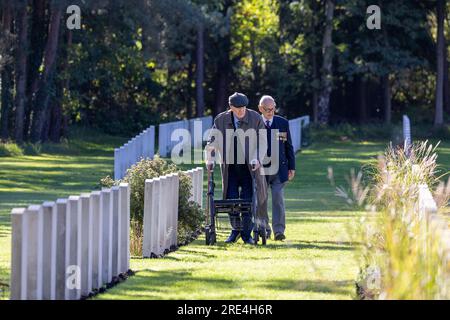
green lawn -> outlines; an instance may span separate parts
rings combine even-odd
[[[289,184],[286,190],[287,220],[287,240],[283,243],[270,241],[266,247],[245,246],[241,243],[224,246],[225,233],[221,233],[217,246],[210,247],[204,246],[204,237],[161,259],[132,259],[130,267],[138,273],[125,282],[97,297],[101,299],[352,299],[357,266],[354,257],[355,244],[350,242],[346,229],[359,214],[347,209],[340,199],[336,198],[327,178],[327,167],[332,166],[338,184],[344,184],[344,178],[351,168],[357,168],[375,159],[378,152],[384,149],[385,144],[378,142],[357,143],[351,142],[338,142],[331,144],[316,143],[297,155],[298,173],[294,182]],[[121,144],[123,140],[109,138],[108,143],[101,143],[101,137],[87,141],[74,141],[75,147],[62,150],[57,147],[39,156],[28,156],[13,158],[0,158],[0,282],[8,282],[10,259],[10,232],[9,211],[14,207],[55,199],[92,190],[97,187],[100,178],[112,172],[112,148]],[[446,170],[450,170],[450,143],[439,148],[439,161]]]
[[[336,177],[344,177],[352,167],[359,167],[374,157],[384,146],[378,143],[357,144],[353,143],[338,143],[331,145],[317,144],[297,155],[298,167],[298,176],[286,189],[287,223],[287,240],[283,243],[270,241],[266,247],[255,247],[242,244],[225,245],[223,241],[226,235],[222,233],[215,247],[204,246],[204,237],[200,237],[197,241],[162,259],[132,259],[132,268],[137,271],[136,275],[98,298],[103,299],[351,299],[354,291],[354,281],[357,270],[354,258],[354,244],[350,242],[346,229],[357,214],[346,209],[340,200],[334,197],[334,191],[327,179],[327,167],[333,166]]]

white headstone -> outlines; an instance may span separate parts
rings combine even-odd
[[[103,248],[102,243],[103,225],[100,200],[101,196],[101,191],[93,191],[90,196],[90,208],[92,215],[92,260],[92,289],[99,289],[102,285],[102,250]]]
[[[410,121],[408,117],[409,116],[403,115],[403,132],[404,148],[406,151],[408,153],[412,143],[411,136],[411,132]]]
[[[12,243],[11,256],[11,269],[10,292],[10,300],[17,300],[26,299],[26,277],[27,275],[25,267],[26,259],[24,248],[25,248],[23,228],[25,208],[14,208],[11,213],[11,238]]]
[[[119,189],[118,185],[111,188],[112,196],[112,277],[118,276],[119,272],[118,266],[119,260],[119,243],[120,239],[119,224],[120,224],[119,217]]]
[[[128,183],[121,183],[119,187],[119,211],[120,230],[119,228],[120,236],[120,241],[119,245],[120,249],[119,264],[119,272],[124,273],[129,270],[130,248],[130,191]]]
[[[159,214],[160,230],[161,234],[159,245],[160,249],[159,251],[161,255],[167,249],[168,237],[167,219],[168,211],[169,201],[172,201],[170,193],[168,177],[163,175],[160,179],[161,179],[161,188],[160,201]]]
[[[112,223],[113,219],[112,208],[112,195],[111,189],[102,189],[101,194],[101,211],[103,224],[102,245],[102,251],[103,255],[102,260],[102,283],[106,284],[112,281],[112,243],[113,239],[112,235],[113,227]]]
[[[150,233],[151,241],[151,253],[157,255],[161,254],[160,249],[160,244],[162,233],[160,226],[161,221],[160,220],[160,210],[162,199],[162,183],[160,178],[153,179],[153,184],[151,197],[152,201],[151,214],[151,229]]]
[[[153,249],[153,245],[152,241],[153,235],[152,224],[156,222],[152,222],[154,213],[152,208],[154,207],[153,202],[156,202],[156,199],[153,198],[153,189],[155,186],[153,179],[148,179],[145,181],[144,198],[144,206],[143,229],[143,246],[142,250],[143,254],[143,257],[147,258],[151,257],[151,254]]]
[[[43,282],[42,284],[43,278],[42,262],[43,256],[43,213],[42,206],[38,205],[31,205],[24,211],[24,223],[23,225],[24,239],[26,246],[24,249],[26,259],[23,260],[27,271],[26,292],[26,300],[42,300]]]
[[[65,271],[65,286],[66,290],[65,295],[65,300],[77,300],[81,298],[81,292],[78,284],[81,282],[80,275],[76,273],[80,267],[78,263],[78,242],[79,216],[81,216],[81,211],[80,198],[77,196],[70,196],[67,203],[66,234],[66,248]]]
[[[92,286],[92,213],[90,203],[90,194],[83,194],[80,196],[81,214],[78,221],[79,225],[78,232],[78,265],[81,271],[81,296],[87,296],[91,292]]]
[[[43,267],[43,300],[55,300],[56,292],[56,221],[57,218],[56,213],[56,206],[55,202],[44,202],[42,206],[43,208],[43,261],[42,259]]]
[[[56,202],[56,268],[56,300],[65,300],[66,278],[66,266],[65,262],[66,254],[66,238],[67,204],[67,199],[58,199]]]

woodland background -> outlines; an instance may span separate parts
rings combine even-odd
[[[255,109],[262,94],[270,94],[276,98],[279,114],[289,117],[310,114],[314,122],[323,126],[345,123],[383,125],[398,121],[405,112],[416,122],[440,128],[450,123],[449,44],[450,26],[446,1],[382,0],[378,1],[354,0],[246,0],[242,1],[224,0],[87,0],[83,1],[27,0],[1,0],[0,69],[1,74],[0,139],[4,141],[27,142],[59,142],[73,124],[91,127],[112,134],[128,136],[135,134],[153,123],[218,113],[226,109],[228,96],[235,91],[247,93],[251,107]],[[373,3],[381,7],[381,30],[370,30],[366,27],[367,7]],[[69,30],[66,26],[68,6],[74,4],[81,8],[81,30]]]

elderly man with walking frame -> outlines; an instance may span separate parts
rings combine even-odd
[[[255,195],[257,200],[256,215],[259,224],[266,229],[268,225],[267,204],[267,183],[262,173],[261,165],[262,161],[259,150],[257,145],[267,146],[266,135],[258,132],[266,129],[261,117],[257,112],[247,109],[248,101],[247,97],[241,93],[235,93],[229,97],[229,110],[223,112],[216,116],[209,140],[206,149],[206,158],[207,164],[212,162],[213,158],[219,160],[222,177],[223,199],[242,199],[251,200]],[[240,231],[237,225],[241,223],[240,218],[229,216],[232,230],[225,242],[230,243],[236,242],[241,237],[245,244],[254,244],[251,234],[253,227],[251,212],[242,215],[242,227]],[[256,195],[253,194],[253,181],[256,185]],[[208,164],[208,170],[212,170]]]

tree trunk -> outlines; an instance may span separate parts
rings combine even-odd
[[[322,66],[321,87],[322,85],[321,92],[319,97],[318,110],[318,120],[320,124],[325,125],[329,124],[330,112],[329,107],[330,97],[332,89],[332,78],[333,76],[332,71],[333,49],[332,36],[333,22],[334,8],[334,4],[333,0],[326,0],[326,19],[325,30],[323,38],[323,44],[322,48],[323,54],[323,62]]]
[[[218,67],[223,71],[218,71],[218,78],[216,90],[215,109],[215,116],[225,110],[227,105],[228,105],[227,93],[229,89],[228,87],[229,83],[229,78],[227,74],[227,68]]]
[[[192,82],[194,78],[193,65],[193,63],[192,58],[191,60],[188,67],[188,74],[186,90],[184,97],[186,108],[186,117],[189,119],[193,117],[193,112],[192,101],[191,97],[193,96],[192,87]]]
[[[72,44],[72,31],[68,29],[66,31],[66,41],[62,56],[62,61],[60,69],[58,73],[66,76],[65,78],[61,79],[57,85],[56,96],[53,100],[51,116],[49,138],[53,143],[59,143],[64,130],[63,127],[65,122],[64,118],[64,114],[62,106],[64,97],[64,92],[69,90],[69,77],[67,74],[67,70],[69,66],[69,51]]]
[[[55,99],[54,99],[52,103],[50,119],[49,132],[48,137],[51,142],[58,143],[60,142],[60,136],[62,121],[62,113],[61,102],[59,94],[58,95]]]
[[[383,95],[384,115],[384,120],[386,124],[391,124],[392,118],[392,114],[391,93],[391,88],[389,78],[389,74],[385,74],[381,79],[383,91]]]
[[[23,142],[24,125],[24,114],[26,102],[27,67],[28,34],[28,15],[27,11],[28,1],[26,1],[19,9],[17,15],[18,43],[17,49],[16,80],[16,103],[15,126],[15,138],[16,142],[21,143]]]
[[[202,117],[204,113],[204,90],[203,86],[204,78],[204,28],[203,23],[199,23],[197,30],[197,40],[196,63],[196,117]]]
[[[444,108],[450,115],[450,88],[449,69],[448,52],[448,48],[447,39],[444,39],[443,51],[444,59],[444,98],[443,96],[444,102]],[[447,9],[445,5],[444,6],[443,10],[444,20],[447,19]]]
[[[445,41],[444,36],[444,10],[445,0],[438,0],[437,3],[437,63],[436,86],[435,99],[435,113],[434,126],[437,127],[443,125],[443,101],[444,93],[443,95],[444,83],[444,45]]]
[[[44,127],[48,113],[50,94],[50,90],[54,76],[55,64],[57,57],[57,51],[59,39],[59,34],[62,12],[62,7],[60,2],[56,2],[54,6],[51,9],[51,15],[50,19],[48,37],[44,53],[44,70],[40,80],[36,99],[35,112],[33,119],[31,134],[31,142],[38,142],[41,138],[44,132]]]
[[[9,110],[11,109],[12,99],[12,68],[10,65],[6,65],[4,69],[1,73],[1,102],[0,125],[0,139],[7,140],[9,136]],[[12,17],[12,11],[11,2],[8,0],[6,0],[3,6],[2,19],[2,24],[1,29],[3,33],[10,33],[11,29]]]
[[[449,64],[447,56],[447,45],[444,45],[444,98],[443,96],[444,102],[444,108],[449,114],[450,112],[450,89],[449,68]]]
[[[314,85],[316,83],[320,83],[320,81],[317,63],[317,55],[315,51],[313,54],[312,52],[312,60],[313,78],[313,86],[312,91],[313,89],[312,98],[313,119],[313,123],[317,124],[318,122],[318,90]]]
[[[359,87],[359,121],[362,125],[363,124],[368,122],[367,99],[367,81],[364,76],[360,76]]]
[[[36,94],[39,83],[39,69],[41,64],[46,41],[46,31],[47,25],[45,11],[46,13],[46,5],[45,0],[33,0],[32,11],[31,34],[35,34],[44,35],[41,37],[30,37],[30,43],[31,43],[28,57],[27,96],[27,103],[25,112],[24,129],[24,139],[28,138],[30,131],[30,124],[34,105],[35,105]]]
[[[52,119],[53,110],[55,106],[55,102],[53,97],[49,97],[48,107],[43,120],[43,124],[41,134],[39,140],[42,143],[47,142],[49,139],[50,128]]]
[[[230,89],[229,84],[232,68],[230,59],[231,41],[231,30],[230,21],[228,21],[227,26],[228,32],[226,36],[220,41],[220,48],[218,53],[219,57],[218,62],[217,73],[216,94],[215,101],[214,114],[216,115],[225,110],[228,105],[228,93]],[[228,9],[232,7],[234,1],[225,1],[222,12],[223,16],[227,15]]]

